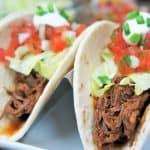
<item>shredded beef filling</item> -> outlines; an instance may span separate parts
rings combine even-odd
[[[31,113],[33,108],[41,94],[47,82],[47,81],[45,78],[41,77],[37,74],[34,72],[32,72],[29,76],[25,76],[19,73],[17,73],[15,80],[16,85],[16,89],[13,91],[8,91],[8,92],[11,96],[11,97],[8,103],[5,108],[4,114],[7,115],[11,115],[17,117],[22,117],[23,115],[27,115]]]
[[[117,77],[114,81],[115,85],[110,88],[104,95],[98,98],[94,98],[94,120],[95,128],[94,126],[93,134],[94,140],[97,145],[99,150],[108,149],[106,150],[112,149],[113,146],[118,144],[122,144],[128,141],[132,144],[135,134],[137,127],[142,116],[143,109],[145,110],[148,100],[149,96],[149,92],[147,91],[142,94],[143,95],[137,96],[134,93],[134,88],[130,86],[122,86],[118,84],[119,80]]]

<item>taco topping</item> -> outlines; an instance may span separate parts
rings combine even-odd
[[[77,24],[76,29],[69,21],[69,17],[64,10],[59,10],[53,5],[48,5],[47,8],[41,7],[42,6],[37,7],[36,12],[33,17],[31,21],[23,19],[15,24],[13,23],[11,27],[11,34],[10,41],[7,48],[0,48],[0,62],[5,64],[8,68],[16,72],[16,76],[15,83],[16,89],[13,91],[8,91],[11,96],[10,100],[6,106],[4,114],[7,115],[11,115],[17,117],[21,117],[27,114],[30,114],[33,108],[41,94],[48,80],[50,80],[63,60],[75,40],[87,26]]]
[[[127,15],[127,20],[112,34],[111,41],[105,49],[100,52],[100,57],[101,65],[97,68],[91,67],[91,95],[94,101],[94,121],[93,136],[94,140],[97,145],[99,150],[104,149],[111,149],[119,144],[124,144],[129,141],[132,145],[138,126],[143,115],[145,110],[149,103],[150,94],[150,65],[149,61],[150,57],[150,32],[149,19],[150,15],[148,13],[144,13],[137,11],[133,11]]]
[[[117,65],[118,65],[119,73],[123,75],[127,75],[131,73],[138,72],[149,71],[150,69],[149,59],[150,57],[150,50],[149,52],[150,46],[149,44],[150,40],[150,28],[147,23],[149,19],[150,15],[146,13],[141,13],[137,11],[135,11],[128,14],[128,18],[125,22],[122,29],[122,27],[116,31],[112,37],[112,41],[108,46],[112,52],[115,58],[114,59]],[[144,22],[140,23],[137,21],[139,17],[143,17],[142,18]]]
[[[124,24],[123,29],[123,37],[127,44],[133,45],[137,45],[138,44],[140,40],[144,40],[146,33],[148,33],[150,30],[150,15],[147,13],[136,11],[134,11],[132,12],[127,15],[127,19]]]

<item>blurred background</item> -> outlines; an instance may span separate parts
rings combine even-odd
[[[35,6],[47,4],[50,2],[55,2],[57,6],[58,7],[67,11],[71,18],[71,19],[82,22],[91,23],[91,21],[94,21],[98,19],[105,19],[112,20],[118,22],[122,22],[126,13],[134,9],[140,9],[144,11],[149,11],[150,9],[150,0],[0,0],[0,18],[12,12],[21,11],[34,11]]]

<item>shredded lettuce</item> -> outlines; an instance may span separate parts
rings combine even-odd
[[[74,31],[65,31],[62,36],[63,36],[63,37],[67,42],[68,47],[72,45],[74,42],[76,38],[76,35]]]
[[[22,59],[29,51],[28,47],[26,46],[21,46],[17,48],[15,52],[15,57],[18,59]]]
[[[35,69],[36,73],[37,72],[42,76],[48,79],[50,79],[56,71],[56,70],[64,58],[67,52],[68,51],[64,51],[60,53],[51,57],[52,56],[46,57],[44,58],[37,63],[34,69]]]
[[[122,79],[120,83],[122,85],[130,85],[135,87],[135,94],[138,95],[142,94],[143,92],[149,89],[150,89],[150,73],[136,73],[129,75],[129,76]]]
[[[114,58],[114,57],[110,50],[107,48],[103,50],[102,50],[100,54],[100,59],[102,59],[102,61],[106,61],[111,59],[112,61]]]
[[[13,58],[9,58],[10,63],[9,66],[11,69],[17,72],[21,73],[25,75],[29,75],[34,67],[35,67],[36,63],[41,59],[41,56],[37,55],[39,56],[35,56],[31,54],[26,54],[28,55],[24,56],[25,57],[21,59]]]
[[[40,54],[36,55],[31,54],[30,52],[25,50],[25,47],[21,47],[17,49],[15,53],[15,57],[13,58],[8,58],[8,59],[10,62],[9,67],[13,70],[17,72],[21,73],[25,75],[29,75],[30,74],[32,70],[34,70],[40,74],[42,76],[48,79],[50,79],[55,72],[61,62],[64,58],[68,50],[67,49],[62,52],[58,54],[56,54],[51,51],[46,51]]]
[[[93,72],[92,71],[91,78],[91,94],[95,96],[99,96],[104,94],[113,84],[112,82],[111,84],[111,78],[112,80],[117,73],[117,68],[116,64],[115,64],[113,59],[114,59],[112,54],[111,53],[108,49],[104,49],[100,54],[100,58],[102,62],[100,66]]]
[[[108,82],[104,87],[100,88],[99,85],[93,80],[91,80],[91,92],[92,96],[94,96],[98,97],[103,95],[106,91],[110,89],[113,84],[114,83]]]
[[[100,81],[101,77],[107,77],[110,81],[117,73],[117,67],[113,59],[113,57],[111,53],[110,53],[108,49],[103,50],[103,53],[101,53],[101,60],[102,58],[104,62],[102,62],[102,64],[97,68],[96,69],[93,73],[92,76],[93,80],[97,83],[99,87],[102,87],[103,85],[103,83],[101,79]]]

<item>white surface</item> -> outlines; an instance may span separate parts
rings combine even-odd
[[[13,150],[46,150],[44,149],[40,149],[42,148],[35,147],[28,145],[23,144],[18,142],[13,142],[6,140],[0,140],[0,145],[2,149]]]

